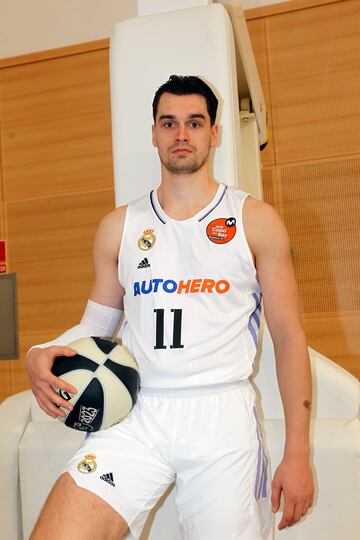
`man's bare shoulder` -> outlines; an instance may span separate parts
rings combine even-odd
[[[107,253],[112,254],[114,258],[116,258],[120,245],[122,237],[126,213],[127,206],[120,206],[107,214],[101,219],[95,236],[94,245],[94,253],[97,255]]]
[[[251,196],[248,196],[245,201],[244,206],[244,213],[248,219],[260,219],[265,220],[270,219],[275,216],[280,217],[274,207],[267,203]]]
[[[266,246],[278,244],[288,243],[288,234],[284,224],[276,209],[269,204],[259,200],[253,197],[249,196],[246,200],[244,205],[243,218],[245,234],[252,250],[256,251],[256,249],[262,246]]]
[[[119,225],[122,228],[124,224],[127,209],[127,205],[123,205],[116,208],[107,214],[102,218],[100,222],[99,227],[104,228],[114,228],[119,229]]]

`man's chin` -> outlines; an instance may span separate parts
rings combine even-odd
[[[183,175],[189,175],[193,174],[199,170],[199,167],[173,167],[169,166],[171,167],[166,167],[168,171],[172,173],[172,174]]]
[[[198,164],[200,163],[191,162],[183,163],[179,162],[175,163],[166,162],[162,162],[164,166],[169,172],[173,174],[184,175],[189,175],[193,174],[199,170],[204,164],[204,163]]]

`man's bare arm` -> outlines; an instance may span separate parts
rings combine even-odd
[[[93,255],[93,261],[95,273],[95,277],[90,296],[92,300],[101,304],[119,309],[123,309],[123,299],[124,291],[119,282],[118,275],[118,258],[126,212],[126,207],[120,207],[106,216],[101,221],[94,240]]]
[[[124,292],[118,280],[118,256],[126,210],[123,206],[104,217],[99,226],[95,237],[93,254],[95,273],[95,277],[90,296],[91,300],[96,303],[97,310],[92,309],[92,314],[101,314],[102,306],[116,316],[116,309],[122,309],[122,300]],[[72,385],[53,375],[51,370],[55,357],[62,355],[72,357],[76,352],[68,347],[56,344],[42,348],[38,347],[31,349],[27,355],[26,364],[33,392],[41,408],[52,417],[64,416],[65,414],[60,407],[71,409],[72,405],[54,392],[53,388],[58,388],[73,394],[77,391]],[[82,325],[81,322],[77,331],[81,333]],[[64,334],[64,340],[66,337],[71,331]]]
[[[305,335],[301,319],[298,290],[291,258],[289,237],[281,220],[273,208],[252,198],[247,198],[244,209],[244,220],[245,232],[254,256],[259,282],[262,290],[266,320],[274,343],[278,382],[285,413],[286,439],[283,459],[275,473],[272,488],[272,505],[274,513],[279,510],[281,492],[284,496],[284,509],[279,528],[282,529],[297,522],[313,503],[313,483],[309,460],[309,429],[311,398],[311,373]]]

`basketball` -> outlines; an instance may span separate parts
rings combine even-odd
[[[129,413],[135,404],[140,386],[140,378],[137,362],[127,350],[115,341],[98,337],[84,337],[67,345],[78,352],[74,357],[59,356],[55,359],[52,369],[53,374],[74,386],[79,391],[75,396],[58,389],[53,389],[64,399],[72,403],[74,407],[72,411],[64,410],[68,415],[59,419],[67,426],[73,429],[86,432],[93,432],[107,428],[122,421]]]

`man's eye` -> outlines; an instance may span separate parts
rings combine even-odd
[[[192,128],[196,128],[200,127],[200,126],[199,122],[195,121],[193,121],[190,123],[190,127]]]
[[[170,121],[166,121],[168,122],[164,122],[163,127],[168,128],[169,128],[173,127],[174,123]]]

